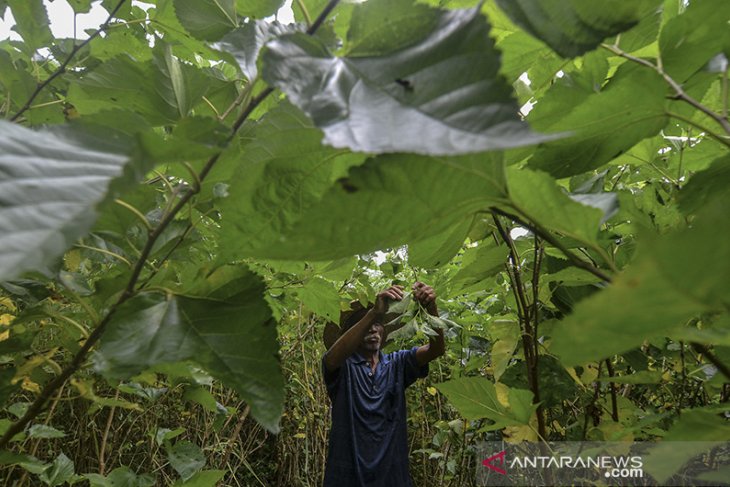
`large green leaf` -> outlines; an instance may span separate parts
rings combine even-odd
[[[90,481],[90,487],[151,487],[155,485],[155,480],[151,475],[147,474],[138,475],[128,467],[118,467],[111,471],[107,477],[97,474],[87,474],[83,476]]]
[[[445,231],[455,223],[498,202],[505,194],[503,168],[500,155],[478,155],[447,158],[431,158],[413,155],[388,155],[371,159],[362,166],[351,169],[348,177],[343,178],[314,204],[300,212],[286,214],[287,221],[275,235],[259,242],[243,241],[233,235],[230,241],[242,254],[265,258],[295,260],[329,260],[417,241]],[[249,226],[250,222],[242,221],[236,225]]]
[[[725,243],[730,237],[730,226],[726,217],[728,199],[718,199],[700,213],[690,228],[661,237],[645,237],[635,262],[606,289],[580,302],[572,314],[555,327],[551,348],[566,365],[580,364],[626,351],[640,344],[646,339],[669,333],[700,312],[722,309],[730,304],[727,292],[727,277],[730,273],[730,247]]]
[[[197,38],[210,41],[217,40],[238,25],[235,4],[235,0],[174,0],[175,12],[180,22],[188,32]]]
[[[297,290],[297,295],[302,301],[305,306],[315,313],[331,321],[335,322],[339,322],[340,312],[339,295],[334,285],[322,278],[316,277],[311,279],[301,288]]]
[[[597,236],[603,213],[600,209],[585,205],[573,200],[546,174],[512,167],[508,172],[508,183],[511,205],[521,214],[529,220],[538,223],[542,226],[587,243],[592,244],[597,244]]]
[[[34,50],[40,47],[48,45],[53,38],[49,25],[49,21],[46,10],[42,0],[6,0],[11,9],[16,23],[13,28],[24,40],[27,46]]]
[[[209,281],[196,282],[190,290],[209,297],[168,296],[157,293],[142,294],[126,302],[113,317],[94,355],[95,369],[108,377],[127,378],[153,366],[189,360],[196,362],[224,383],[236,390],[250,406],[252,415],[269,430],[276,432],[283,405],[283,380],[276,357],[277,346],[276,331],[269,308],[263,298],[264,286],[260,279],[244,269],[229,281],[217,281],[214,273]]]
[[[154,80],[156,93],[165,100],[166,104],[176,109],[178,117],[183,118],[189,115],[192,108],[205,94],[208,86],[206,76],[199,71],[181,62],[173,55],[171,45],[160,42],[156,48],[154,63],[157,69],[158,73]]]
[[[680,207],[685,214],[692,214],[697,212],[717,198],[729,199],[730,189],[730,155],[716,159],[706,170],[694,174],[689,181],[682,189],[678,196]]]
[[[629,149],[645,138],[656,134],[666,125],[665,104],[666,84],[658,73],[641,66],[623,65],[601,92],[588,95],[573,88],[569,78],[560,81],[530,113],[528,119],[533,127],[545,131],[570,131],[571,137],[547,143],[539,147],[530,160],[530,167],[546,171],[556,177],[566,177],[597,168]]]
[[[724,49],[730,48],[730,29],[727,24],[730,20],[730,2],[722,0],[703,0],[698,2],[689,2],[684,13],[673,18],[663,27],[659,37],[659,46],[663,69],[678,82],[682,83],[699,70],[712,58]]]
[[[156,86],[152,81],[163,76],[152,62],[141,63],[127,55],[119,55],[84,74],[70,85],[67,99],[81,115],[92,114],[107,110],[115,110],[121,106],[142,116],[154,125],[163,125],[178,119],[179,113],[174,92],[159,93],[156,88],[162,87],[162,82]]]
[[[536,37],[542,40],[563,57],[575,57],[595,48],[606,38],[627,30],[638,23],[640,19],[658,7],[660,0],[604,0],[600,2],[587,2],[583,0],[497,0],[498,5],[508,14],[511,20]]]
[[[95,206],[104,199],[112,179],[122,174],[127,157],[94,149],[77,140],[68,140],[49,132],[38,132],[0,120],[0,280],[7,280],[27,270],[41,268],[52,262],[74,241],[90,228],[95,218]]]
[[[67,0],[69,4],[72,8],[76,14],[83,13],[88,13],[91,8],[91,0]]]
[[[477,247],[471,247],[464,252],[459,270],[451,279],[452,287],[452,293],[457,294],[466,290],[503,270],[509,251],[505,246],[496,246],[486,241],[481,241]]]
[[[81,115],[95,114],[108,110],[118,110],[122,107],[143,117],[152,125],[168,124],[188,115],[193,105],[201,99],[213,81],[200,70],[186,63],[180,62],[172,53],[170,45],[160,42],[154,52],[155,57],[152,61],[140,62],[128,55],[121,55],[109,60],[85,74],[71,84],[67,98]]]
[[[178,481],[173,484],[173,487],[215,487],[219,482],[225,476],[226,472],[222,470],[205,470],[198,472],[187,480],[185,481]]]
[[[63,453],[60,453],[45,469],[42,473],[39,474],[39,479],[44,483],[50,487],[54,487],[63,485],[70,481],[74,475],[74,462]]]
[[[204,467],[206,463],[205,457],[201,449],[193,443],[186,441],[179,441],[167,448],[167,457],[171,465],[178,473],[184,481],[188,480]]]
[[[163,40],[175,46],[176,50],[182,50],[187,51],[188,59],[195,59],[196,56],[203,56],[205,59],[216,60],[220,59],[219,53],[211,48],[209,44],[194,37],[187,32],[178,19],[174,3],[174,0],[157,0],[154,11],[150,10],[150,19],[158,32],[163,33]]]
[[[409,245],[408,252],[408,259],[411,264],[419,267],[430,268],[438,268],[448,263],[458,252],[461,248],[472,225],[473,217],[469,217],[457,222],[445,231],[418,242]]]
[[[138,61],[142,62],[149,61],[152,57],[152,50],[149,45],[149,41],[132,28],[125,28],[117,27],[108,31],[105,36],[99,36],[92,40],[90,44],[91,55],[97,59],[103,61],[107,61],[122,54],[128,54]]]
[[[306,112],[325,133],[325,144],[368,152],[410,152],[422,154],[460,154],[535,144],[546,138],[530,132],[526,124],[519,120],[510,88],[498,74],[499,58],[489,34],[489,25],[477,9],[439,12],[437,21],[422,41],[385,55],[366,57],[334,57],[320,40],[301,34],[285,36],[270,43],[264,55],[263,77],[269,83],[285,92],[292,102]]]
[[[292,226],[331,186],[335,180],[345,175],[350,166],[362,163],[364,156],[326,147],[321,144],[322,133],[297,109],[287,103],[269,112],[250,135],[252,142],[244,145],[242,151],[235,149],[223,155],[220,171],[224,173],[227,165],[238,165],[233,175],[219,174],[218,169],[211,173],[211,182],[219,180],[228,186],[229,196],[218,201],[227,226],[221,229],[221,253],[226,259],[249,254],[251,249],[266,249],[271,243],[279,241],[283,232]],[[292,258],[284,254],[281,258]]]
[[[500,71],[509,81],[514,83],[523,73],[528,72],[532,88],[537,88],[551,80],[556,72],[565,66],[566,62],[542,43],[522,31],[518,31],[508,35],[497,42],[497,48],[502,50],[501,65]],[[545,78],[536,75],[538,71],[545,74]]]
[[[418,42],[434,28],[439,18],[439,11],[422,4],[406,0],[370,0],[357,6],[353,11],[347,36],[347,43],[345,47],[348,56],[377,56],[392,52]]]
[[[267,22],[256,20],[245,24],[225,35],[216,46],[232,56],[240,67],[242,72],[251,83],[258,77],[258,68],[257,63],[260,52],[266,43],[286,33],[294,33],[297,29],[297,25],[284,25],[277,22]]]
[[[527,404],[531,404],[532,393],[530,391],[513,389],[509,390],[509,398],[510,408],[504,406],[498,399],[496,387],[489,379],[482,377],[464,377],[466,378],[453,379],[440,384],[436,384],[436,388],[448,398],[450,403],[455,407],[464,418],[472,420],[487,418],[495,422],[498,427],[528,424],[530,417],[534,411],[534,406],[525,407],[524,397],[528,397]]]
[[[251,17],[259,19],[272,15],[278,11],[284,3],[284,0],[235,0],[237,14],[247,17]],[[319,12],[315,12],[316,16]]]

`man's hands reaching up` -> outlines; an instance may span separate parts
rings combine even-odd
[[[436,293],[432,287],[420,281],[414,284],[413,287],[414,298],[427,310],[427,312],[433,316],[438,316],[438,312],[436,304]]]
[[[397,285],[392,285],[392,286],[384,290],[377,294],[374,309],[375,313],[382,317],[387,312],[388,306],[388,299],[398,301],[402,300],[404,295],[403,286]]]

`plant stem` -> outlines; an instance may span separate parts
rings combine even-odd
[[[581,259],[568,249],[557,239],[546,230],[537,224],[526,223],[520,218],[495,207],[491,207],[489,211],[504,216],[520,224],[552,245],[562,252],[571,262],[574,266],[584,270],[594,275],[602,280],[610,283],[612,278],[593,265]]]
[[[19,420],[11,424],[0,439],[0,449],[5,448],[12,438],[23,430],[36,416],[42,412],[47,401],[82,365],[90,350],[101,337],[111,319],[123,304],[136,294],[136,285],[157,240],[179,212],[193,197],[200,190],[201,186],[197,185],[181,196],[179,201],[165,215],[154,230],[150,232],[146,243],[135,265],[131,275],[124,290],[66,367],[62,370],[60,374],[47,383]],[[225,148],[231,143],[240,127],[247,118],[268,95],[273,92],[273,88],[267,88],[250,101],[232,127],[229,135],[224,145]],[[211,157],[198,174],[198,181],[203,181],[210,172],[222,153],[221,151]],[[316,27],[308,29],[308,34],[312,35],[322,23],[327,14],[336,6],[339,0],[331,0],[316,21]],[[121,0],[110,16],[110,19],[121,6],[125,0]]]
[[[534,247],[533,270],[532,282],[533,300],[532,307],[533,329],[533,340],[535,356],[538,356],[539,336],[538,332],[539,320],[539,276],[544,254],[544,247],[541,243],[539,237],[535,233],[534,238]]]
[[[611,397],[612,409],[612,418],[614,422],[619,422],[618,408],[617,403],[617,398],[615,384],[612,380],[608,384]],[[609,377],[613,378],[615,374],[614,371],[613,365],[610,358],[605,360],[605,361]]]
[[[533,395],[533,404],[539,404],[540,399],[538,373],[538,361],[537,348],[533,343],[536,339],[535,334],[529,319],[530,309],[525,294],[525,289],[521,277],[519,266],[519,255],[511,237],[502,225],[497,216],[493,214],[493,220],[501,237],[510,249],[510,259],[512,263],[508,268],[513,290],[516,296],[518,304],[518,314],[522,327],[522,333],[523,351],[527,368],[528,382]],[[547,438],[543,406],[540,403],[536,412],[538,425],[538,434],[545,442]]]
[[[35,99],[43,89],[59,76],[64,73],[68,65],[78,52],[91,42],[95,38],[99,36],[101,32],[107,29],[110,22],[125,2],[127,0],[120,0],[100,27],[91,34],[88,39],[74,47],[64,62],[43,82],[38,84],[36,88],[24,105],[21,108],[10,120],[15,121],[26,111],[28,110]]]
[[[730,140],[723,136],[717,134],[706,127],[682,115],[672,112],[667,111],[666,115],[672,118],[675,118],[688,124],[700,130],[705,133],[718,142],[730,148]]]
[[[623,58],[650,68],[659,73],[675,92],[677,99],[680,99],[707,115],[720,125],[727,134],[730,135],[730,123],[727,118],[716,113],[687,94],[679,84],[670,76],[665,72],[661,66],[653,64],[649,61],[628,54],[617,46],[602,44],[603,48]]]
[[[728,71],[727,66],[723,73],[722,78],[722,115],[726,120],[728,117]]]
[[[582,436],[582,440],[585,441],[587,437],[588,427],[588,420],[592,417],[594,426],[598,426],[599,420],[594,413],[596,409],[596,404],[600,395],[600,380],[602,364],[600,361],[597,367],[597,375],[594,384],[594,392],[591,403],[588,404],[585,409],[584,424]]]
[[[99,474],[104,476],[106,468],[105,454],[109,433],[110,432],[116,410],[116,406],[111,406],[103,434],[99,454],[99,462],[98,460],[99,468]],[[118,400],[120,393],[117,389],[115,396],[115,400]]]

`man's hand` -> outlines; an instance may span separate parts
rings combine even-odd
[[[374,307],[374,311],[381,316],[387,312],[389,299],[399,301],[404,297],[403,286],[398,285],[394,285],[377,294]]]
[[[429,344],[419,347],[416,352],[416,360],[420,367],[426,364],[445,353],[445,341],[443,329],[438,328],[436,331],[436,336],[429,337]],[[427,311],[431,316],[438,316],[438,312],[436,302],[436,294],[433,288],[422,282],[416,282],[413,286],[413,293],[415,298]]]
[[[436,294],[432,287],[419,281],[413,285],[413,290],[415,299],[427,310],[427,312],[433,316],[438,316],[438,312],[436,304]]]

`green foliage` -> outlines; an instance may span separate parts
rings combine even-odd
[[[661,77],[655,72],[630,65],[623,65],[607,84],[597,93],[587,93],[573,87],[564,90],[565,84],[573,84],[568,75],[559,81],[555,88],[549,91],[543,100],[529,115],[528,120],[539,130],[555,132],[570,130],[574,136],[548,143],[537,149],[530,160],[530,166],[545,171],[559,178],[580,174],[600,167],[647,137],[657,134],[667,123],[664,109],[666,88]]]
[[[395,52],[377,52],[378,56],[359,57],[357,50],[349,56],[340,58],[332,56],[322,41],[303,34],[293,34],[271,42],[264,58],[263,79],[286,93],[290,100],[310,116],[316,125],[324,131],[326,144],[366,152],[408,152],[439,155],[459,154],[534,144],[546,138],[531,133],[516,115],[516,107],[507,86],[498,75],[498,56],[488,35],[488,25],[477,9],[439,13],[437,21],[431,20],[435,14],[425,16],[432,27],[418,45],[402,46]],[[349,36],[356,46],[360,35],[357,30]],[[332,86],[329,90],[321,91],[321,86]],[[353,28],[360,29],[360,22]],[[372,8],[365,4],[362,9]]]
[[[727,23],[730,19],[730,6],[725,2],[714,0],[710,0],[688,5],[684,13],[669,20],[663,27],[658,40],[660,53],[664,70],[678,82],[682,83],[702,68],[719,52],[727,53],[730,48],[730,35],[727,30]]]
[[[729,246],[717,245],[713,239],[719,230],[723,235],[730,231],[722,216],[727,205],[727,199],[717,199],[698,216],[692,227],[675,232],[661,239],[648,235],[633,265],[615,281],[610,288],[578,304],[573,313],[555,328],[551,350],[558,354],[566,364],[579,364],[629,350],[646,339],[669,333],[673,328],[677,328],[699,313],[719,310],[728,305],[723,275],[727,269],[730,261]],[[715,265],[724,270],[718,272],[707,272]],[[611,306],[621,302],[621,306]]]
[[[532,403],[532,394],[529,390],[515,389],[508,389],[507,398],[509,406],[505,406],[498,398],[498,392],[492,382],[484,378],[470,377],[468,378],[454,379],[436,386],[449,400],[466,419],[476,419],[487,418],[493,420],[494,424],[489,426],[490,429],[498,429],[511,425],[525,425],[529,423],[530,419],[536,408]]]
[[[281,380],[276,363],[270,359],[276,354],[275,330],[268,307],[263,300],[263,284],[251,273],[243,272],[230,281],[216,282],[217,274],[195,286],[205,293],[203,297],[168,296],[158,293],[142,294],[126,302],[115,316],[95,355],[95,369],[107,377],[128,378],[152,366],[192,360],[204,367],[250,402],[252,415],[272,430],[276,430],[282,406]]]
[[[128,158],[122,155],[99,151],[89,144],[49,132],[35,132],[20,126],[1,121],[0,145],[5,157],[0,162],[2,194],[2,212],[0,246],[0,277],[9,279],[28,269],[38,269],[50,264],[78,237],[88,231],[95,218],[94,207],[104,199],[112,179],[121,175]]]
[[[90,483],[90,487],[113,487],[117,486],[134,487],[152,487],[156,481],[148,475],[137,475],[134,471],[127,467],[119,467],[110,472],[107,477],[97,474],[88,474],[84,476]]]
[[[31,52],[43,46],[46,46],[53,36],[50,30],[48,16],[42,0],[8,0],[7,3],[11,9],[16,22],[14,29],[23,39],[28,48]]]
[[[197,38],[210,41],[219,39],[238,24],[236,17],[235,0],[204,0],[200,1],[184,0],[174,0],[175,12],[180,22],[187,31]]]
[[[422,239],[447,229],[457,220],[496,202],[504,193],[504,172],[500,157],[487,155],[446,158],[430,158],[413,155],[386,155],[366,160],[365,164],[351,169],[347,177],[339,179],[309,208],[299,214],[287,215],[292,223],[280,229],[276,237],[249,253],[254,256],[277,259],[304,259],[321,260],[338,258]],[[421,195],[440,195],[424,202]]]
[[[160,485],[321,485],[329,412],[321,376],[321,335],[336,336],[340,313],[354,299],[366,304],[391,284],[429,283],[438,294],[439,317],[426,316],[408,299],[395,305],[388,350],[424,344],[435,327],[445,331],[447,351],[431,368],[431,377],[408,390],[415,485],[471,485],[473,444],[482,441],[617,439],[715,441],[728,437],[722,406],[730,397],[730,304],[726,289],[730,272],[728,72],[730,3],[723,1],[508,1],[342,1],[317,25],[326,0],[296,0],[292,6],[297,25],[265,20],[281,8],[282,0],[156,0],[146,10],[124,1],[101,33],[87,42],[53,38],[42,1],[0,0],[0,14],[10,7],[21,41],[0,40],[0,168],[0,418],[2,478],[21,484]],[[681,466],[677,450],[659,446],[647,469],[663,478]],[[87,0],[58,0],[85,14],[93,3]],[[101,1],[108,13],[121,4],[116,0]]]
[[[497,0],[497,4],[509,15],[511,20],[546,43],[559,54],[565,57],[574,57],[585,53],[595,48],[606,38],[627,30],[638,23],[640,19],[658,6],[659,0],[644,0],[632,2],[625,2],[621,0],[608,0],[596,5],[590,5],[579,0],[562,1],[558,0],[547,1],[529,0]]]

